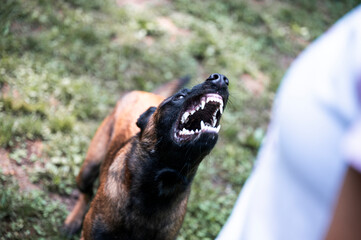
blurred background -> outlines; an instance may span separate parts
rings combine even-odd
[[[230,80],[230,101],[223,116],[219,141],[212,153],[203,161],[194,182],[185,220],[178,239],[214,239],[229,215],[237,196],[252,168],[254,159],[266,131],[275,92],[286,70],[298,53],[348,11],[361,2],[360,0],[326,0],[322,1],[304,0],[230,0],[226,1],[210,0],[92,0],[2,0],[0,6],[0,239],[62,239],[58,229],[75,202],[77,195],[75,180],[89,143],[98,125],[111,109],[122,92],[137,89],[149,91],[163,83],[182,76],[191,75],[192,81],[189,87],[205,80],[211,73],[218,72],[226,75]]]

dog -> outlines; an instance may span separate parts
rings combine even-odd
[[[192,181],[199,165],[204,158],[215,147],[218,137],[220,119],[228,100],[228,78],[221,74],[215,73],[202,83],[195,86],[191,89],[183,89],[169,97],[165,96],[178,91],[188,80],[182,79],[164,86],[154,93],[135,91],[126,94],[118,101],[114,110],[101,124],[91,142],[84,162],[76,179],[77,185],[81,193],[75,206],[64,222],[64,230],[69,234],[74,234],[82,228],[81,239],[87,240],[110,239],[144,240],[144,239],[167,240],[175,239],[183,222]],[[92,201],[93,185],[99,174],[99,187]]]

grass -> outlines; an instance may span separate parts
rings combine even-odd
[[[78,172],[91,138],[100,122],[109,112],[122,92],[134,89],[151,90],[162,83],[184,75],[192,75],[192,85],[203,81],[210,73],[217,72],[225,74],[230,80],[230,100],[222,120],[221,137],[215,149],[201,165],[193,186],[186,217],[178,239],[214,239],[226,220],[241,188],[252,168],[253,162],[266,130],[274,94],[286,69],[299,52],[360,1],[353,0],[339,1],[284,0],[270,1],[242,1],[232,0],[224,2],[214,0],[204,1],[177,0],[173,1],[150,1],[142,4],[118,6],[114,1],[56,0],[5,0],[0,7],[0,159],[0,181],[3,186],[0,190],[0,239],[63,239],[58,230],[71,204],[64,200],[70,199],[75,187],[75,177]]]
[[[50,199],[44,191],[34,190],[30,192],[19,192],[19,188],[16,182],[12,179],[3,175],[0,175],[0,181],[3,187],[1,191],[0,200],[0,239],[50,239],[61,239],[58,233],[59,226],[62,222],[66,213],[66,208],[57,202]]]

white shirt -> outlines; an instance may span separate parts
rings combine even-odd
[[[354,166],[361,172],[361,28],[361,5],[343,18],[338,23],[311,45],[293,64],[283,80],[275,101],[273,116],[266,138],[258,156],[254,169],[242,190],[230,217],[217,238],[219,240],[245,239],[256,240],[289,240],[297,239],[304,240],[323,239],[328,229],[334,207],[348,164]]]

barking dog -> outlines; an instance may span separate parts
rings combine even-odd
[[[98,129],[89,147],[86,158],[77,179],[77,184],[81,194],[76,205],[65,221],[64,227],[67,234],[73,234],[83,227],[81,237],[86,240],[94,239],[114,239],[141,240],[148,239],[167,240],[175,239],[184,219],[191,183],[202,160],[213,148],[217,142],[221,116],[228,100],[228,79],[222,74],[212,74],[204,83],[195,86],[190,90],[184,89],[167,98],[151,93],[136,91],[126,94],[117,104],[113,112],[106,118]],[[100,174],[100,184],[88,211],[87,211],[92,195],[93,183]],[[178,87],[185,82],[179,81]]]

